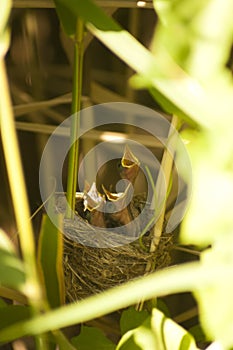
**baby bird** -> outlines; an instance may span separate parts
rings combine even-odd
[[[106,219],[107,227],[111,227],[120,226],[126,225],[131,222],[132,218],[127,204],[128,193],[130,190],[131,184],[129,184],[126,189],[125,192],[116,193],[112,193],[107,190],[102,186],[107,199],[106,206],[106,216],[105,214]]]
[[[103,211],[105,203],[106,202],[104,196],[103,196],[97,191],[96,184],[94,181],[91,187],[90,187],[88,191],[84,189],[84,196],[83,201],[84,207],[84,211],[88,210],[90,213],[90,217],[89,221],[92,225],[100,227],[106,227],[104,216],[104,212]]]

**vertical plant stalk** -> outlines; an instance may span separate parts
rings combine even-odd
[[[168,149],[168,145],[166,146],[164,150],[163,156],[159,173],[156,187],[157,189],[159,185],[160,187],[161,177],[165,177],[165,183],[168,189],[171,180],[174,155]],[[167,197],[164,202],[158,219],[155,224],[154,228],[153,237],[151,241],[150,250],[150,252],[155,252],[158,247],[162,233],[163,225],[166,209],[166,203]],[[175,115],[173,115],[171,123],[171,125],[168,137],[168,144],[175,141],[174,138],[175,136],[176,138],[176,134],[174,134],[174,129],[177,129],[178,125],[178,117]],[[152,268],[153,270],[152,262],[148,262],[146,269],[146,272],[149,272]]]
[[[20,244],[26,271],[26,280],[25,293],[27,296],[32,309],[33,314],[38,315],[44,307],[45,303],[40,285],[36,264],[36,259],[34,239],[32,225],[30,219],[30,212],[27,198],[22,166],[20,158],[18,141],[14,125],[14,119],[11,104],[5,66],[4,60],[0,58],[0,74],[1,78],[0,91],[0,126],[1,136],[6,165],[15,215],[20,240]],[[47,344],[43,337],[44,336],[36,336],[35,339],[37,349],[47,349]]]
[[[84,40],[84,25],[82,20],[78,18],[77,23],[75,39],[74,54],[74,71],[73,80],[72,103],[72,109],[70,143],[71,147],[70,147],[68,167],[67,195],[67,199],[68,205],[66,215],[69,218],[73,218],[73,215],[75,207],[75,197],[76,191],[78,170],[79,156],[79,141],[78,136],[80,125],[80,115],[82,91],[82,74],[83,70]]]
[[[14,120],[11,105],[4,61],[1,58],[0,63],[0,74],[1,78],[0,91],[0,119],[1,135],[6,165],[10,187],[17,225],[18,227],[21,248],[24,261],[26,266],[28,282],[28,288],[31,288],[31,296],[30,294],[31,302],[35,305],[40,302],[41,294],[36,266],[35,252],[35,248],[32,225],[30,219],[30,213],[27,198],[22,166],[20,158],[18,142],[14,125]]]
[[[169,184],[171,180],[174,155],[171,153],[168,146],[170,142],[175,142],[174,137],[176,137],[176,133],[175,135],[173,130],[178,128],[178,117],[175,115],[173,115],[170,128],[168,137],[167,146],[165,147],[159,172],[158,177],[155,188],[155,192],[157,188],[159,192],[159,187],[161,183],[161,179],[164,178],[167,188],[169,188]],[[155,252],[158,247],[162,233],[164,220],[166,209],[166,203],[167,197],[164,201],[159,217],[155,224],[153,232],[153,236],[151,241],[150,250],[151,253]],[[152,271],[153,271],[155,262],[153,261],[148,261],[145,270],[145,274],[147,274]],[[136,308],[139,312],[143,307],[143,300],[137,304]],[[157,209],[155,207],[155,215]]]

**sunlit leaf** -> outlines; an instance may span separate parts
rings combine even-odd
[[[198,349],[192,336],[183,328],[177,324],[170,318],[166,318],[162,312],[155,308],[152,313],[151,325],[154,332],[157,336],[161,338],[160,340],[163,344],[166,349],[173,350],[180,349],[193,350]]]
[[[38,260],[41,273],[44,283],[46,292],[49,302],[52,307],[57,307],[64,303],[65,296],[64,295],[64,286],[63,263],[63,238],[61,232],[57,227],[62,227],[62,217],[58,215],[55,220],[57,220],[57,225],[55,226],[51,219],[46,215],[44,215],[39,239],[38,256]]]
[[[10,12],[12,1],[10,0],[5,0],[0,2],[0,36],[4,30],[7,24]]]
[[[5,55],[7,49],[9,45],[10,39],[9,30],[8,32],[7,25],[11,7],[11,0],[5,0],[0,2],[0,58]]]
[[[145,349],[143,350],[150,349],[159,349],[158,344],[158,342],[153,333],[151,329],[151,321],[150,317],[147,317],[147,319],[141,325],[136,328],[125,333],[118,344],[116,350],[132,350],[137,349],[135,350]]]
[[[175,60],[184,69],[192,76],[196,77],[202,81],[208,81],[210,83],[217,78],[221,80],[227,78],[225,66],[229,56],[232,44],[233,32],[233,27],[231,15],[233,8],[233,4],[231,0],[209,0],[204,2],[200,0],[195,1],[189,0],[170,1],[154,0],[154,6],[161,22],[156,31],[151,47],[153,52],[157,53],[166,50]],[[219,25],[215,26],[218,21]],[[172,33],[176,33],[175,37]]]
[[[117,350],[140,349],[146,350],[147,349],[155,349],[184,350],[196,350],[198,349],[193,338],[187,331],[170,319],[165,317],[163,313],[157,309],[153,309],[152,316],[147,318],[140,326],[130,331],[123,336],[117,347]]]
[[[232,332],[233,320],[232,322],[233,299],[232,297],[233,293],[233,287],[232,272],[227,275],[218,275],[217,278],[210,283],[205,283],[197,284],[197,286],[195,294],[198,301],[200,315],[200,319],[203,329],[210,339],[218,341],[226,348],[232,348],[233,344]],[[217,271],[220,265],[221,267],[229,270],[230,266],[233,271],[233,235],[229,231],[228,235],[224,235],[224,239],[219,238],[213,245],[213,247],[204,253],[202,253],[201,260],[203,266],[210,266]],[[215,316],[219,314],[219,318]]]
[[[129,33],[108,16],[96,5],[89,0],[82,1],[80,0],[56,0],[61,4],[67,7],[74,15],[79,16],[84,20],[88,29],[114,53],[134,70],[145,78],[160,94],[165,96],[169,101],[171,105],[176,105],[177,111],[182,110],[182,117],[187,115],[194,119],[196,123],[207,127],[211,126],[210,121],[219,120],[220,110],[224,116],[230,117],[229,110],[233,108],[233,102],[229,104],[229,96],[230,92],[225,91],[223,95],[217,100],[218,91],[207,91],[200,85],[198,81],[188,76],[170,56],[159,58],[158,55],[155,56],[141,44]],[[218,102],[213,109],[213,101]],[[226,101],[228,101],[228,106],[226,109]]]
[[[30,332],[30,334],[38,334],[68,326],[73,324],[82,323],[87,321],[126,307],[130,305],[135,304],[142,299],[147,300],[159,296],[180,292],[184,292],[194,290],[197,284],[197,278],[201,284],[208,279],[212,280],[216,278],[216,271],[209,268],[208,271],[202,269],[198,261],[190,263],[172,267],[158,271],[142,278],[114,288],[105,292],[92,296],[73,304],[63,306],[59,308],[36,317],[29,321],[9,327],[3,332],[0,331],[0,339],[5,341],[15,339],[23,336]],[[217,273],[227,273],[224,266],[224,271],[221,270]]]
[[[193,174],[193,185],[191,205],[182,225],[181,239],[185,243],[201,245],[206,245],[210,244],[220,236],[233,230],[233,224],[231,210],[233,203],[233,176],[231,171],[232,155],[232,142],[228,142],[227,148],[225,152],[219,151],[225,148],[227,137],[226,133],[222,140],[217,134],[186,133],[182,135],[190,141],[187,147],[192,160]]]
[[[115,348],[115,344],[106,337],[102,332],[102,331],[97,328],[93,327],[82,326],[80,335],[72,339],[72,342],[78,350],[93,350],[91,349],[100,350],[114,350]]]

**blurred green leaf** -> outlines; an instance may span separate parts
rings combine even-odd
[[[17,256],[13,245],[8,236],[3,232],[5,231],[0,230],[0,285],[7,287],[14,288],[22,292],[25,282],[25,273],[23,263]]]
[[[157,309],[154,309],[152,315],[151,322],[151,326],[154,333],[161,343],[166,349],[173,350],[181,350],[187,349],[191,350],[198,349],[193,338],[186,330],[169,318],[166,318],[162,312]]]
[[[146,318],[148,318],[149,314],[146,310],[138,311],[135,310],[135,307],[129,307],[128,309],[123,311],[121,316],[120,323],[121,334],[123,335],[124,334],[130,330],[135,328],[141,325]]]
[[[200,320],[203,328],[209,339],[210,339],[220,342],[224,348],[229,349],[233,347],[232,328],[233,323],[232,322],[233,298],[232,299],[233,291],[233,287],[232,272],[227,275],[217,275],[215,280],[211,282],[198,284],[195,293],[198,302],[200,314]],[[212,248],[201,254],[201,260],[203,267],[212,267],[212,269],[216,271],[220,266],[231,272],[233,269],[233,235],[230,231],[228,235],[224,235],[224,240],[220,235],[218,240],[214,242]]]
[[[8,20],[10,13],[12,1],[10,0],[5,0],[0,2],[0,36],[5,30],[6,26],[8,22]]]
[[[180,326],[170,319],[165,317],[163,313],[157,309],[153,309],[152,316],[147,318],[140,326],[130,331],[124,335],[117,346],[117,350],[140,349],[146,350],[147,349],[158,349],[181,350],[197,350],[194,339],[189,333]]]
[[[15,248],[12,242],[6,233],[1,229],[0,230],[0,249],[8,251],[9,253],[13,253],[14,255],[15,251]]]
[[[4,307],[1,307],[0,310],[0,328],[2,329],[13,324],[22,320],[30,319],[28,318],[31,316],[31,312],[29,307],[28,306],[16,305],[8,305]]]
[[[116,348],[116,350],[127,350],[154,349],[158,349],[157,345],[158,345],[154,336],[151,330],[151,326],[150,322],[151,318],[147,317],[141,325],[136,328],[125,333],[118,344]]]
[[[94,350],[92,349],[99,350],[114,350],[115,348],[115,344],[110,341],[102,332],[100,329],[93,327],[82,326],[80,335],[76,337],[72,338],[72,342],[78,350]]]
[[[48,300],[51,307],[57,307],[64,303],[65,299],[64,285],[63,264],[63,238],[61,233],[62,231],[62,216],[58,215],[53,219],[57,221],[56,227],[48,216],[44,215],[42,220],[41,233],[40,231],[38,250],[38,262],[42,278],[45,288]],[[57,226],[61,228],[59,232]]]
[[[164,269],[117,287],[111,289],[102,293],[92,296],[73,304],[66,305],[52,311],[47,312],[43,315],[38,316],[29,321],[9,327],[3,332],[0,331],[0,339],[5,341],[15,339],[23,336],[29,333],[34,335],[61,328],[74,324],[85,322],[136,303],[142,299],[147,300],[157,296],[161,296],[173,293],[190,291],[195,289],[197,284],[197,278],[200,284],[209,280],[211,281],[216,278],[216,271],[209,268],[207,271],[201,267],[199,262],[193,262],[177,266],[171,267]],[[225,267],[223,272],[221,268],[218,272],[220,274],[229,274]]]
[[[182,68],[192,76],[204,81],[208,81],[208,85],[215,80],[230,79],[230,72],[227,73],[226,64],[229,57],[232,44],[233,34],[233,25],[231,15],[233,8],[233,4],[231,0],[209,0],[204,2],[201,0],[194,1],[190,0],[166,1],[160,0],[154,0],[154,6],[161,21],[159,26],[157,27],[151,48],[152,52],[161,54],[162,51],[168,52]]]
[[[61,4],[65,6],[76,16],[80,16],[86,24],[87,28],[114,53],[140,75],[163,96],[171,102],[169,104],[177,106],[177,112],[182,111],[182,117],[188,116],[201,125],[206,127],[210,127],[210,121],[219,117],[219,110],[223,111],[225,104],[225,100],[220,103],[221,106],[215,107],[212,111],[210,108],[215,100],[215,96],[211,93],[210,96],[197,81],[186,74],[168,54],[165,58],[159,59],[158,54],[156,57],[118,24],[111,18],[107,16],[103,10],[89,0],[82,1],[80,0],[57,0]],[[233,109],[233,102],[231,108]]]
[[[7,27],[8,20],[10,13],[12,1],[10,0],[5,0],[0,2],[0,58],[4,56],[8,48],[10,40],[10,35],[8,30]]]
[[[170,114],[174,114],[185,120],[189,123],[190,126],[197,126],[197,124],[189,115],[185,113],[167,98],[159,90],[154,87],[153,86],[152,81],[147,79],[146,77],[141,75],[136,74],[131,77],[129,81],[131,86],[135,89],[148,89],[148,90],[151,95],[164,110],[165,111]]]
[[[0,299],[0,308],[8,306],[7,305],[7,304],[1,297]]]
[[[0,249],[0,285],[2,285],[6,287],[14,288],[20,291],[22,291],[25,283],[25,273],[22,261],[17,257],[15,255],[8,252],[4,250]]]
[[[182,224],[181,239],[184,243],[200,245],[204,246],[210,244],[221,236],[233,230],[232,212],[233,202],[233,176],[231,168],[232,160],[233,143],[230,136],[229,141],[227,141],[229,136],[224,132],[221,138],[218,134],[219,129],[214,133],[195,133],[188,131],[181,134],[188,142],[187,147],[192,161],[193,175],[193,183],[192,200],[187,214]],[[221,151],[225,148],[224,152]]]
[[[207,342],[206,336],[203,331],[202,327],[199,324],[194,326],[189,329],[189,333],[195,338],[196,342]]]
[[[55,5],[56,9],[58,15],[65,33],[69,36],[72,37],[74,37],[76,30],[77,17],[74,13],[73,11],[72,11],[68,8],[63,3],[58,0],[54,0]]]

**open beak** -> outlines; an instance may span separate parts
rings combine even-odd
[[[109,212],[108,214],[109,218],[120,225],[125,225],[129,223],[132,219],[130,212],[128,208],[127,200],[129,191],[131,186],[131,184],[129,184],[124,192],[118,193],[112,193],[107,190],[102,186],[107,199],[106,206],[110,206],[111,210],[110,214]]]
[[[123,156],[121,160],[122,170],[121,168],[120,175],[122,177],[120,178],[129,180],[133,185],[135,181],[139,171],[140,162],[139,161],[134,154],[133,154],[128,145],[126,145],[125,148]]]
[[[88,209],[90,212],[99,208],[103,205],[104,199],[104,198],[97,190],[95,182],[94,181],[88,192],[84,191],[84,211],[86,211]]]
[[[103,196],[97,190],[95,182],[94,181],[88,192],[84,191],[84,211],[88,210],[90,213],[90,223],[95,226],[102,227],[106,227],[104,218],[104,214],[102,210],[100,210],[104,207],[105,203],[105,200]]]

